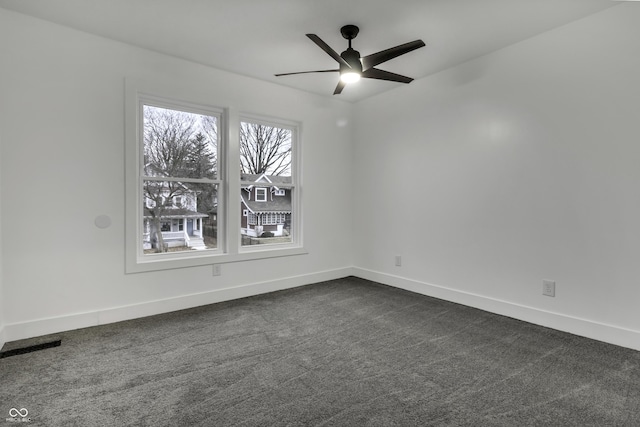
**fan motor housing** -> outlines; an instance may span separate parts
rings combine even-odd
[[[360,53],[352,48],[350,48],[342,52],[340,56],[348,63],[351,69],[359,73],[362,73],[362,63],[360,59]],[[340,63],[340,71],[342,72],[346,67]]]

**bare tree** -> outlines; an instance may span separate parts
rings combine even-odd
[[[291,174],[291,130],[254,123],[241,122],[240,131],[240,152],[241,172],[247,174],[287,175]]]
[[[216,118],[211,116],[200,116],[201,120],[201,124],[202,132],[210,141],[218,141],[218,122]]]
[[[144,171],[147,176],[159,176],[178,177],[185,176],[187,162],[191,148],[189,142],[196,132],[195,124],[196,117],[187,113],[177,111],[145,106],[144,111]]]

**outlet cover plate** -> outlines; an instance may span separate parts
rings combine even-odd
[[[213,276],[220,276],[221,274],[221,265],[219,264],[214,264],[213,267]]]
[[[555,297],[555,289],[556,285],[555,281],[543,280],[543,295],[551,297]]]

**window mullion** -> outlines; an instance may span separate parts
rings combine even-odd
[[[227,142],[225,155],[226,163],[226,205],[227,235],[226,237],[227,249],[229,253],[238,253],[240,246],[240,233],[241,221],[240,201],[238,196],[241,192],[240,177],[240,117],[238,111],[231,108],[226,110],[226,124],[225,133]]]

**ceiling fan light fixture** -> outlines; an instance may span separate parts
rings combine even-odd
[[[374,67],[426,45],[422,40],[416,40],[362,57],[352,46],[352,41],[357,35],[360,29],[354,25],[346,25],[341,28],[341,35],[348,40],[348,49],[339,54],[319,37],[315,34],[307,34],[305,35],[338,63],[339,69],[319,70],[277,74],[274,76],[284,76],[297,74],[339,72],[340,80],[333,93],[335,95],[339,95],[347,84],[356,82],[363,78],[383,80],[404,83],[410,83],[413,79],[408,77],[379,69]]]
[[[353,71],[349,71],[342,73],[340,76],[340,80],[344,83],[354,83],[360,80],[361,77],[360,73]]]

